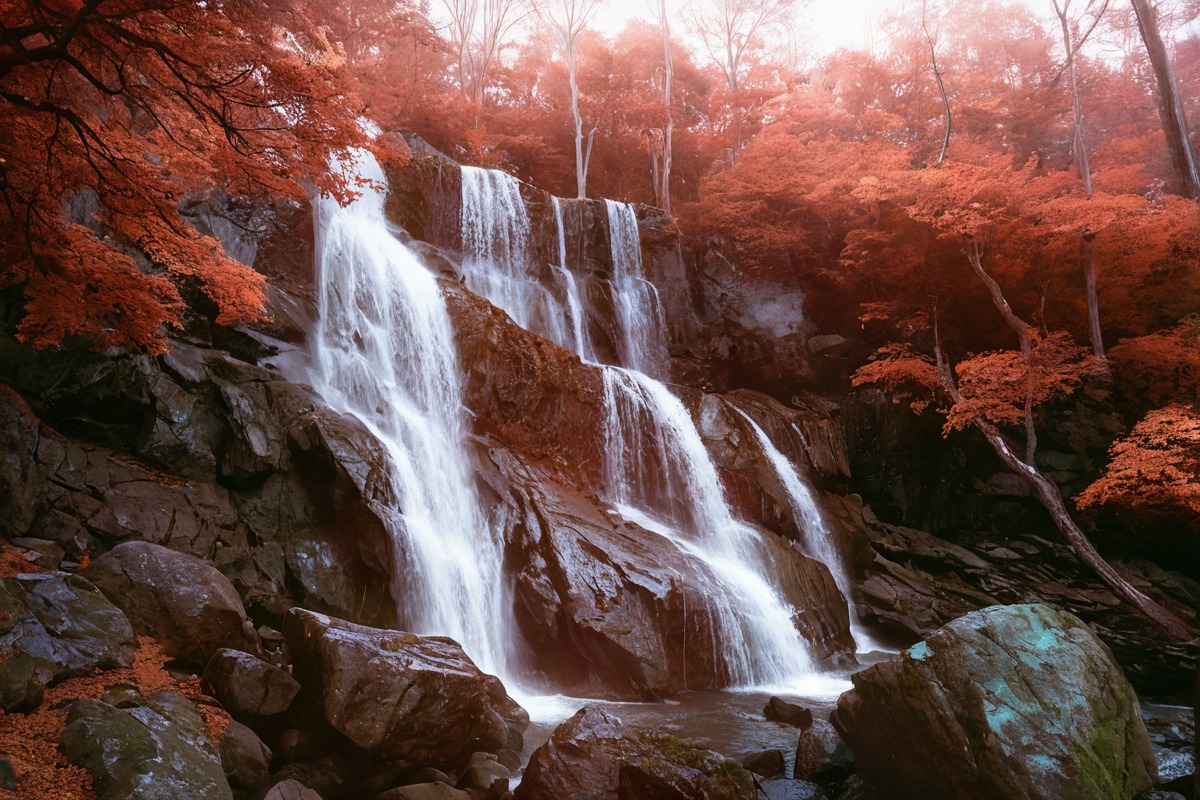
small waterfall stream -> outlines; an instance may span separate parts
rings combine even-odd
[[[360,418],[387,448],[389,459],[388,481],[397,501],[389,521],[394,539],[394,596],[405,598],[398,611],[401,625],[413,632],[452,636],[485,671],[506,674],[509,623],[503,600],[501,543],[483,520],[465,445],[459,368],[449,318],[435,278],[389,230],[384,217],[384,191],[367,185],[358,199],[344,208],[328,197],[314,201],[319,235],[317,261],[319,323],[313,337],[313,384],[331,408]],[[386,185],[383,170],[372,155],[361,151],[353,163],[342,163],[340,168],[379,187]]]
[[[873,640],[858,620],[857,609],[846,561],[838,547],[812,490],[797,468],[775,445],[763,429],[745,412],[735,407],[730,406],[748,422],[755,435],[760,447],[787,493],[792,512],[803,537],[802,553],[825,564],[848,605],[851,630],[858,652],[879,651],[885,648]]]

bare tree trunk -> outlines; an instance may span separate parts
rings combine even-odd
[[[1181,181],[1184,196],[1193,199],[1200,199],[1200,172],[1190,145],[1188,127],[1183,105],[1170,61],[1158,27],[1157,13],[1149,0],[1131,0],[1136,15],[1140,33],[1147,50],[1157,83],[1160,118],[1175,169]]]
[[[1174,638],[1185,642],[1193,639],[1196,635],[1181,619],[1133,586],[1106,561],[1072,519],[1057,485],[1045,476],[1033,465],[1024,461],[1015,455],[998,429],[984,420],[978,418],[973,425],[983,434],[1006,467],[1026,480],[1043,506],[1047,509],[1059,530],[1063,533],[1075,554],[1088,566],[1120,597],[1127,601],[1146,618],[1159,626]]]
[[[577,197],[581,199],[586,198],[586,166],[584,161],[582,119],[579,107],[579,93],[577,81],[577,55],[573,39],[567,44],[567,57],[571,98],[571,105],[575,131],[575,145],[577,188]]]
[[[1086,294],[1089,324],[1089,333],[1094,356],[1107,371],[1107,361],[1100,322],[1098,299],[1098,291],[1095,254],[1091,235],[1084,235],[1081,246],[1085,277]]]
[[[922,2],[922,27],[931,55],[931,64],[943,103],[946,120],[946,128],[941,149],[937,163],[939,167],[944,163],[947,153],[952,131],[952,117],[947,95],[941,71],[937,62],[935,38],[930,34],[926,20],[926,3]]]
[[[660,0],[659,12],[664,54],[664,112],[665,116],[664,143],[664,150],[657,194],[661,208],[670,216],[671,211],[670,188],[670,177],[672,165],[672,148],[673,126],[672,100],[673,62],[670,45],[670,33],[668,11],[666,0]]]
[[[1177,616],[1135,588],[1104,559],[1071,517],[1059,488],[1032,463],[1017,456],[999,429],[987,420],[976,418],[971,425],[981,432],[1001,461],[1009,470],[1023,478],[1030,486],[1034,494],[1049,513],[1056,526],[1066,538],[1073,552],[1116,594],[1128,602],[1143,616],[1180,641],[1189,641],[1195,638],[1195,632]],[[952,371],[939,343],[935,347],[936,363],[943,387],[955,402],[962,401]]]
[[[1093,24],[1078,41],[1073,41],[1068,15],[1070,0],[1066,0],[1060,5],[1059,0],[1054,0],[1055,11],[1060,21],[1071,97],[1074,123],[1073,146],[1076,167],[1082,181],[1085,197],[1091,199],[1094,192],[1088,152],[1084,135],[1082,106],[1078,85],[1076,65],[1076,54],[1083,41],[1092,31],[1107,7],[1106,2],[1096,14]],[[1092,236],[1084,234],[1081,246],[1081,259],[1084,271],[1089,329],[1089,334],[1094,356],[1107,370],[1107,361],[1103,343],[1099,312],[1096,265]]]

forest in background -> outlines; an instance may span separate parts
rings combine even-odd
[[[402,2],[232,1],[184,5],[154,0],[14,0],[0,15],[0,289],[12,331],[36,348],[73,340],[161,353],[169,332],[196,313],[230,325],[261,322],[264,280],[186,222],[180,205],[215,186],[239,203],[299,201],[314,189],[349,198],[356,188],[328,166],[337,153],[356,146],[389,147],[388,159],[407,158],[389,138],[371,141],[358,122],[365,116],[387,131],[408,130],[462,163],[500,168],[560,195],[605,196],[671,208],[691,259],[728,258],[746,282],[801,289],[816,329],[848,337],[852,350],[828,390],[871,385],[945,417],[947,434],[971,427],[982,434],[1011,469],[1034,473],[1054,517],[1072,527],[1078,509],[1102,507],[1135,531],[1148,528],[1174,536],[1171,551],[1195,560],[1200,496],[1200,241],[1194,137],[1186,126],[1200,114],[1200,39],[1192,34],[1200,3],[1050,1],[1040,21],[1021,2],[915,3],[889,20],[885,46],[806,59],[779,43],[796,4],[711,0],[677,11],[662,3],[614,37],[592,29],[596,0],[557,0],[537,9],[511,0],[455,0],[437,8]],[[1119,417],[1123,431],[1106,471],[1070,504],[1038,469],[1037,435],[1075,396],[1092,398]]]

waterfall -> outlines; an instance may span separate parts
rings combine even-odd
[[[516,324],[568,349],[583,348],[582,332],[577,337],[569,306],[559,301],[541,279],[540,271],[534,269],[531,244],[532,226],[516,178],[501,171],[463,166],[462,171],[461,209],[462,251],[462,272],[467,287],[506,312]],[[559,276],[566,272],[564,264],[552,271]],[[567,294],[572,290],[564,287],[562,291]]]
[[[573,346],[569,348],[587,362],[595,362],[595,358],[588,332],[584,306],[575,276],[569,263],[567,252],[563,200],[554,196],[551,201],[555,216],[557,240],[558,263],[555,267],[556,274],[563,283],[567,300],[567,313],[570,321]]]
[[[612,262],[610,286],[615,316],[619,365],[595,364],[604,371],[607,500],[617,514],[671,543],[690,561],[703,586],[708,611],[718,632],[718,660],[735,686],[812,687],[815,669],[807,645],[793,624],[794,612],[773,580],[776,573],[763,533],[735,517],[726,497],[717,470],[685,405],[660,381],[670,373],[665,320],[656,287],[645,278],[637,217],[631,205],[605,200]],[[567,348],[592,364],[597,360],[587,336],[588,322],[567,254],[564,201],[553,198],[559,264],[550,265],[552,278],[563,292],[535,292],[527,243],[531,227],[515,179],[502,173],[464,168],[462,211],[465,280],[522,325]],[[559,320],[557,327],[545,324],[550,319]]]
[[[817,502],[815,495],[794,464],[778,449],[760,426],[743,410],[729,405],[749,423],[762,451],[786,491],[793,515],[802,536],[801,549],[804,555],[819,561],[827,567],[848,605],[851,629],[858,652],[884,649],[875,643],[859,622],[849,572],[844,558]]]
[[[704,592],[718,631],[722,660],[734,685],[782,687],[815,670],[807,646],[793,624],[793,609],[786,604],[779,589],[767,578],[775,572],[761,532],[733,517],[716,469],[685,405],[660,382],[635,371],[608,366],[604,374],[608,415],[606,427],[610,498],[620,515],[669,540],[704,568],[697,572],[711,576]]]
[[[484,671],[505,673],[508,626],[501,571],[502,545],[482,517],[465,444],[460,374],[449,318],[435,278],[388,229],[383,210],[386,181],[382,168],[370,153],[360,151],[354,161],[339,165],[351,178],[367,180],[360,197],[344,209],[328,197],[315,200],[318,236],[317,266],[319,322],[313,338],[313,384],[331,408],[359,417],[386,447],[389,460],[387,478],[398,506],[389,521],[393,538],[394,596],[404,598],[398,610],[401,625],[417,633],[453,636]]]
[[[613,301],[620,338],[619,346],[622,365],[659,379],[666,378],[669,371],[666,341],[666,327],[660,300],[656,287],[644,277],[639,231],[635,212],[632,205],[606,200],[613,271],[612,283]]]

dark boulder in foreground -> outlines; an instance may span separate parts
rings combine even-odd
[[[528,724],[528,714],[508,696],[498,678],[482,673],[454,640],[371,628],[294,608],[285,617],[284,631],[305,702],[313,704],[328,724],[370,755],[414,765],[452,769],[463,764],[477,751],[521,750],[522,735]]]
[[[86,674],[98,668],[126,667],[132,663],[136,643],[132,627],[123,612],[112,604],[90,583],[82,577],[53,574],[24,574],[17,578],[0,580],[0,660],[0,707],[7,711],[20,707],[29,708],[40,705],[45,686],[68,677]]]
[[[841,697],[831,719],[854,753],[858,767],[899,796],[935,800],[1027,798],[1031,800],[1113,800],[1133,797],[1153,784],[1156,773],[1155,760],[1134,691],[1106,646],[1075,616],[1044,605],[993,606],[953,621],[898,657],[854,675],[855,688]]]
[[[659,800],[730,800],[754,796],[753,777],[739,765],[714,753],[666,735],[628,731],[619,718],[597,707],[590,706],[582,709],[556,729],[548,742],[534,752],[514,796],[518,800]]]
[[[83,574],[128,616],[136,632],[154,637],[169,656],[202,666],[222,646],[258,652],[258,640],[238,594],[230,581],[211,564],[196,557],[144,541],[126,541],[95,559]]]

